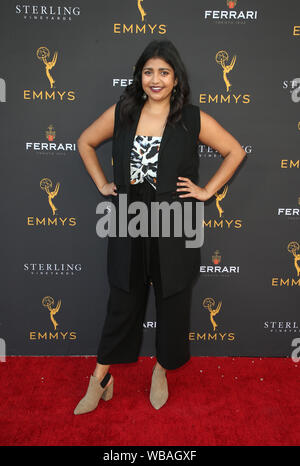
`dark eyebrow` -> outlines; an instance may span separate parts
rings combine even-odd
[[[153,68],[149,67],[145,67],[144,70],[153,70]],[[159,68],[159,70],[166,70],[170,71],[170,69],[168,68]]]

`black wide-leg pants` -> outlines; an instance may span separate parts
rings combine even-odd
[[[143,337],[143,327],[151,281],[154,288],[156,311],[156,332],[155,337],[156,359],[164,368],[169,370],[178,368],[187,362],[190,357],[190,351],[188,334],[190,326],[190,317],[192,290],[192,282],[183,290],[166,298],[162,297],[158,244],[158,237],[138,237],[132,239],[131,272],[130,278],[131,282],[130,293],[111,285],[108,301],[106,316],[98,349],[97,362],[105,365],[136,362],[138,359]],[[145,281],[145,273],[146,247],[148,250],[150,274]],[[149,187],[145,185],[137,189],[149,190]]]

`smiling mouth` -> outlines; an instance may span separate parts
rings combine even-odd
[[[164,88],[160,87],[156,87],[152,86],[154,87],[150,87],[151,91],[154,92],[159,92]]]

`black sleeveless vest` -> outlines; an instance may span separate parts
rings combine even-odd
[[[182,203],[189,201],[192,206],[190,221],[195,229],[196,225],[196,204],[201,202],[192,197],[182,198],[177,197],[185,192],[176,192],[178,176],[186,177],[196,184],[198,184],[199,169],[198,138],[200,131],[200,107],[195,105],[187,104],[183,106],[182,118],[185,128],[178,122],[173,127],[167,122],[162,138],[159,151],[156,189],[155,198],[157,202],[165,201],[170,204],[175,201]],[[199,273],[200,265],[200,248],[186,248],[185,241],[193,239],[184,235],[184,231],[182,237],[158,237],[159,253],[163,298],[183,290]],[[126,193],[129,200],[130,178],[130,155],[143,105],[142,104],[134,116],[134,122],[130,125],[122,125],[119,116],[121,102],[119,100],[115,109],[115,119],[112,149],[114,183],[117,187],[118,193]],[[108,240],[107,261],[108,278],[111,284],[126,291],[130,291],[131,237],[109,236]],[[119,196],[111,196],[111,200],[116,210],[116,216],[118,220]]]

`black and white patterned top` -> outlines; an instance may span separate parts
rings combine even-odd
[[[130,183],[132,184],[143,183],[145,178],[156,190],[157,174],[158,156],[162,137],[135,135],[134,142],[130,157]]]

